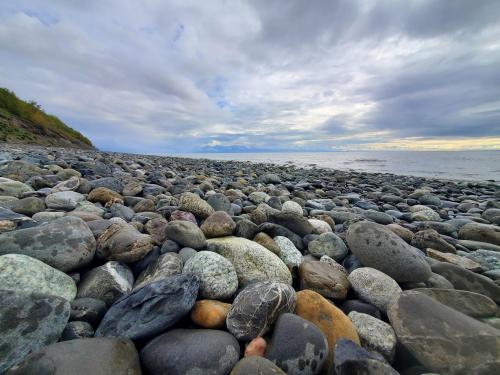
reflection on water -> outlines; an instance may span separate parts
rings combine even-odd
[[[281,164],[291,164],[301,167],[309,168],[313,167],[363,171],[367,172],[388,173],[450,179],[467,179],[472,180],[485,179],[500,180],[500,151],[354,151],[344,152],[292,153],[239,153],[179,154],[179,156],[220,160],[232,160]]]

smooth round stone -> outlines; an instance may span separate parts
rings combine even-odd
[[[156,261],[152,263],[144,270],[140,273],[135,282],[133,290],[135,290],[140,288],[147,284],[161,280],[173,275],[182,273],[183,263],[181,256],[175,253],[166,253],[159,256]]]
[[[217,375],[228,374],[239,360],[239,344],[233,336],[226,332],[218,330],[196,329],[174,329],[155,338],[144,347],[140,354],[141,362],[148,373],[153,374],[165,374],[174,375],[197,374]]]
[[[349,277],[348,277],[351,287],[359,298],[364,301],[375,306],[385,312],[390,302],[402,292],[402,290],[396,281],[387,275],[373,268],[365,267],[357,269],[350,273]]]
[[[66,326],[62,332],[60,341],[67,341],[72,340],[92,337],[94,334],[94,330],[92,326],[88,323],[83,321],[70,321]]]
[[[369,315],[374,317],[378,319],[382,319],[381,318],[380,310],[374,306],[370,304],[363,302],[359,300],[345,300],[340,307],[343,312],[347,315],[351,312],[357,312]]]
[[[320,258],[320,262],[323,262],[328,264],[334,268],[336,270],[343,273],[347,276],[348,274],[347,270],[340,264],[330,257],[326,255],[324,255]]]
[[[190,192],[186,192],[181,195],[179,203],[179,209],[185,211],[190,212],[199,218],[204,219],[208,217],[215,212],[213,208],[205,201],[195,194]]]
[[[192,223],[192,222],[180,220],[175,220],[177,221],[172,221],[167,224],[165,231],[168,238],[175,241],[181,245],[185,247],[190,247],[197,250],[202,249],[206,246],[206,241],[205,236],[201,229],[197,225]]]
[[[294,311],[296,302],[296,295],[294,289],[289,285],[282,283],[270,281],[253,283],[248,286],[239,293],[235,299],[227,316],[226,322],[228,330],[239,340],[248,341],[266,333],[280,314]]]
[[[242,237],[244,238],[251,239],[255,237],[258,233],[259,229],[258,225],[247,219],[242,219],[237,222],[236,227],[234,234],[238,237]]]
[[[50,194],[45,198],[45,203],[47,207],[51,209],[69,211],[75,209],[78,203],[85,200],[85,196],[79,193],[71,191],[64,191],[62,192],[58,192]]]
[[[65,299],[55,296],[35,293],[27,294],[4,290],[0,290],[0,373],[3,373],[12,366],[20,362],[27,355],[58,340],[68,320],[70,313],[70,303]]]
[[[315,291],[327,298],[338,299],[345,299],[349,289],[349,282],[347,276],[344,272],[340,271],[329,264],[325,262],[313,261],[305,261],[300,265],[299,270],[300,285],[301,289],[307,289]]]
[[[426,295],[441,303],[446,305],[460,312],[469,316],[478,318],[496,315],[497,307],[496,303],[491,299],[484,295],[467,291],[450,289],[426,288],[416,288],[411,291],[417,291]]]
[[[77,290],[75,283],[71,277],[60,271],[38,260],[25,255],[17,254],[7,254],[0,257],[0,288],[4,290],[9,290],[18,293],[33,293],[33,292],[61,297],[69,301],[75,298]]]
[[[293,201],[287,201],[283,203],[282,207],[282,211],[285,212],[289,212],[294,213],[298,215],[303,215],[303,210],[301,206],[297,203]]]
[[[423,255],[421,255],[419,250],[411,246],[394,233],[389,229],[382,225],[366,221],[363,221],[352,224],[347,231],[347,242],[352,253],[361,260],[362,264],[368,267],[374,268],[388,275],[398,282],[417,282],[426,281],[431,275],[431,270]]]
[[[170,214],[170,221],[187,221],[191,222],[196,225],[198,225],[197,222],[196,218],[191,212],[176,210]]]
[[[434,273],[433,272],[431,276],[425,283],[426,287],[431,288],[451,289],[455,289],[454,288],[453,284],[444,277],[438,274]]]
[[[279,256],[281,260],[285,263],[290,270],[294,269],[300,266],[302,259],[302,255],[300,252],[288,238],[281,236],[277,236],[273,238],[273,239],[276,244],[280,249]]]
[[[124,222],[119,219],[108,227],[100,236],[97,241],[97,255],[102,258],[112,261],[117,261],[127,263],[132,263],[141,259],[149,253],[153,247],[153,241],[150,235],[144,234],[138,231],[136,227],[130,224]]]
[[[44,202],[41,198],[33,197],[28,197],[21,199],[12,201],[3,205],[6,207],[17,213],[29,216],[31,216],[39,212],[44,211],[46,207]]]
[[[261,337],[257,337],[253,339],[246,345],[244,355],[245,357],[254,356],[258,356],[263,357],[265,353],[267,345],[267,342]]]
[[[293,232],[302,237],[309,234],[313,233],[313,228],[306,217],[301,214],[300,215],[295,213],[289,212],[279,212],[270,215],[269,220],[271,223],[275,223],[283,226]]]
[[[399,373],[386,363],[382,356],[369,352],[352,341],[347,339],[340,339],[337,343],[335,347],[334,373],[340,375],[374,374],[387,375],[399,375]]]
[[[390,224],[394,222],[394,220],[392,216],[384,212],[377,211],[370,209],[366,210],[361,214],[365,217],[365,218],[373,221],[379,224],[386,225]]]
[[[338,262],[340,262],[347,256],[348,250],[342,239],[332,232],[321,234],[318,238],[310,242],[308,246],[309,253],[319,258],[325,254]]]
[[[136,181],[130,181],[123,186],[122,193],[125,196],[135,196],[142,192],[143,186],[142,184]]]
[[[109,308],[96,331],[96,337],[103,336],[111,336],[124,337],[134,340],[150,338],[166,330],[189,312],[195,303],[200,283],[197,276],[189,274],[173,275],[167,278],[147,285],[126,295],[117,301]]]
[[[250,201],[256,204],[264,203],[265,202],[270,199],[270,196],[264,192],[256,191],[258,192],[252,192],[248,197]]]
[[[332,232],[332,229],[330,225],[326,222],[322,220],[316,219],[308,219],[309,223],[313,226],[313,233],[316,234],[320,234]]]
[[[105,187],[99,187],[90,191],[87,197],[87,200],[94,203],[100,203],[104,205],[111,201],[123,201],[123,197],[120,194],[113,190],[109,189]]]
[[[441,262],[432,266],[432,271],[444,277],[451,282],[456,289],[469,291],[485,295],[493,300],[497,303],[500,303],[500,286],[496,285],[493,281],[485,276],[472,272],[458,266],[448,263]]]
[[[225,195],[220,193],[216,193],[207,198],[207,203],[216,211],[223,211],[231,215],[233,214],[233,210],[231,204],[229,200]]]
[[[271,341],[267,347],[265,357],[277,365],[288,374],[293,375],[298,374],[308,375],[319,374],[322,370],[327,360],[328,352],[328,343],[326,338],[320,329],[310,322],[294,314],[286,313],[281,315],[276,322]]]
[[[231,262],[219,254],[209,251],[200,251],[187,260],[182,272],[185,273],[190,273],[198,276],[200,280],[200,286],[199,293],[201,298],[216,299],[227,299],[233,296],[238,288],[238,278],[234,267]]]
[[[406,228],[401,226],[398,224],[393,223],[388,225],[387,224],[387,228],[394,232],[397,235],[402,238],[405,242],[410,243],[411,243],[412,240],[414,235],[412,231]]]
[[[217,211],[209,216],[203,223],[200,228],[207,238],[221,237],[226,236],[232,235],[232,234],[236,227],[236,225],[229,214],[223,211]]]
[[[105,337],[107,338],[88,338],[61,342],[50,345],[27,357],[17,366],[11,369],[7,374],[14,375],[50,374],[79,375],[91,374],[96,375],[122,374],[133,375],[141,375],[141,368],[137,351],[132,341],[119,338]]]
[[[390,325],[370,315],[353,311],[348,315],[356,328],[362,347],[370,351],[375,351],[383,355],[389,363],[392,363],[395,353],[397,341],[396,334]]]
[[[161,253],[164,254],[164,253],[171,252],[178,253],[181,248],[175,241],[169,240],[168,239],[162,244],[161,249]]]
[[[459,312],[419,292],[404,291],[388,310],[388,316],[391,324],[397,335],[398,339],[413,355],[420,363],[430,370],[437,373],[464,374],[495,374],[500,372],[500,331],[477,320]]]
[[[101,300],[93,298],[78,298],[70,302],[71,304],[70,321],[83,321],[89,323],[92,327],[96,327],[100,322],[106,311],[106,303]]]
[[[459,231],[459,239],[466,240],[484,242],[500,246],[500,227],[496,225],[485,224],[477,223],[468,223],[461,227]]]
[[[37,259],[55,268],[64,272],[69,272],[89,264],[92,260],[95,254],[96,242],[92,233],[84,221],[79,218],[69,216],[54,220],[44,225],[37,226],[0,234],[0,255],[7,254],[23,254]]]
[[[342,338],[347,338],[359,343],[359,338],[355,328],[351,321],[344,313],[328,300],[323,297],[319,294],[310,290],[304,290],[297,293],[297,305],[294,313],[311,322],[320,329],[327,338],[329,351],[328,354],[327,373],[331,373],[333,369],[332,366],[333,362],[335,343]]]
[[[262,224],[258,228],[259,230],[267,234],[272,237],[281,236],[287,237],[292,241],[299,251],[303,251],[305,247],[304,246],[304,242],[300,236],[288,229],[283,226],[276,224],[267,222]]]
[[[188,247],[185,247],[181,249],[180,248],[179,255],[183,261],[184,264],[192,257],[196,254],[197,254],[197,251],[193,249]]]
[[[191,318],[193,322],[203,328],[216,329],[225,327],[226,319],[228,313],[231,307],[231,304],[225,303],[219,301],[211,300],[200,300],[195,303],[191,312]]]
[[[285,373],[277,366],[272,362],[265,358],[256,356],[249,356],[241,359],[236,365],[231,372],[230,375],[256,375],[254,374],[263,375],[285,375]]]
[[[208,249],[221,255],[230,261],[233,265],[237,274],[239,287],[244,287],[255,281],[263,281],[268,280],[282,282],[291,285],[292,281],[292,277],[290,271],[280,258],[262,246],[252,241],[243,238],[233,237],[222,237],[208,240]]]
[[[150,235],[155,245],[161,245],[166,239],[166,235],[165,228],[168,223],[166,219],[162,218],[155,218],[146,222],[144,226],[144,230]]]
[[[483,269],[488,271],[491,270],[500,269],[500,252],[493,251],[489,250],[477,250],[464,256],[469,259],[475,262],[479,263]]]
[[[413,221],[438,221],[441,219],[438,213],[433,210],[429,208],[428,208],[415,212],[411,213],[411,217]]]
[[[19,198],[25,193],[33,191],[33,190],[30,186],[19,181],[12,180],[4,177],[0,177],[0,195],[5,196],[11,196]]]
[[[105,302],[107,306],[111,305],[117,300],[131,291],[133,283],[133,275],[130,269],[124,264],[114,261],[110,261],[101,266],[95,268],[86,273],[82,278],[78,286],[77,298],[93,298],[101,300]]]

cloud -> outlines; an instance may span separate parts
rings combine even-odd
[[[478,148],[481,144],[500,149],[497,141],[500,134],[500,25],[500,2],[494,0],[449,2],[429,0],[397,1],[325,0],[311,1],[172,1],[148,0],[143,2],[90,0],[83,2],[18,0],[0,8],[0,85],[10,88],[23,98],[35,100],[89,137],[101,149],[151,153],[234,151],[277,151],[425,147],[444,148]]]

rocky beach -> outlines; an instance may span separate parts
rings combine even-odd
[[[242,162],[112,153],[91,150],[0,144],[0,374],[89,375],[308,374],[346,375],[369,374],[500,374],[500,183],[496,181],[463,181]]]

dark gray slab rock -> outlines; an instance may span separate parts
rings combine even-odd
[[[0,374],[22,360],[26,355],[58,340],[69,318],[70,312],[70,305],[68,301],[59,297],[33,293],[29,294],[17,293],[10,291],[0,290]]]
[[[449,263],[442,262],[432,265],[432,271],[443,276],[452,283],[455,289],[466,290],[484,295],[492,299],[497,303],[500,303],[500,286],[496,285],[493,281],[485,276],[472,272],[458,266]]]
[[[200,283],[197,276],[189,274],[173,275],[163,280],[149,284],[123,297],[114,303],[107,312],[96,331],[96,337],[103,336],[113,336],[129,338],[135,340],[148,338],[166,330],[190,311],[196,300]]]
[[[82,219],[76,217],[69,216],[54,220],[46,224],[30,228],[22,229],[0,234],[0,255],[12,253],[17,254],[23,254],[40,260],[55,268],[65,272],[69,272],[76,269],[89,264],[92,260],[95,254],[96,244],[95,238],[89,228]]]
[[[426,281],[431,275],[431,270],[424,257],[419,250],[411,246],[394,233],[389,229],[382,225],[366,221],[363,221],[352,224],[347,231],[347,242],[351,251],[359,258],[364,266],[374,268],[383,272],[399,282],[407,282],[411,281],[416,282]]]
[[[227,316],[226,320],[227,328],[237,339],[249,341],[258,336],[264,335],[280,314],[294,311],[296,303],[296,295],[294,289],[290,286],[283,283],[268,281],[257,282],[248,286],[239,293],[235,299]]]
[[[71,340],[50,345],[27,357],[18,365],[7,372],[8,375],[85,375],[89,374],[98,375],[124,374],[129,375],[141,375],[141,370],[138,353],[132,341],[119,338],[107,338],[91,338]]]
[[[388,309],[388,316],[400,342],[428,369],[438,373],[455,374],[500,374],[500,331],[438,302],[432,298],[416,291],[405,291],[399,297]]]
[[[313,227],[309,222],[306,217],[297,214],[293,212],[278,212],[270,215],[269,221],[283,226],[302,237],[308,234],[313,233]]]
[[[138,289],[150,283],[155,282],[173,275],[182,273],[183,263],[182,258],[177,253],[173,253],[169,252],[159,256],[157,260],[149,265],[143,272],[141,272],[134,284],[134,289]]]
[[[174,329],[159,336],[148,343],[141,351],[141,361],[145,369],[151,374],[158,374],[179,375],[192,374],[223,375],[228,374],[238,361],[240,348],[236,339],[230,334],[221,330],[198,329]]]
[[[335,375],[366,375],[370,374],[383,375],[398,375],[400,374],[386,362],[384,361],[383,357],[369,352],[348,339],[343,338],[336,342],[334,357],[334,363]]]
[[[272,338],[265,352],[265,357],[277,365],[289,375],[311,375],[320,373],[326,363],[328,352],[328,343],[326,337],[318,327],[297,315],[289,313],[285,313],[280,315],[275,325]]]

